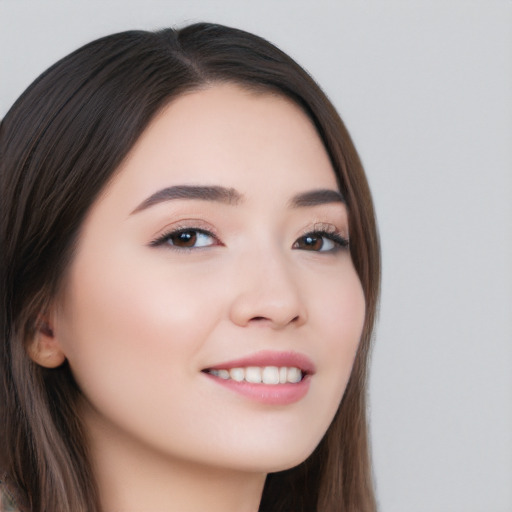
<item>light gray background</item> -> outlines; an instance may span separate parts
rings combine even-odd
[[[511,512],[512,503],[512,0],[410,2],[262,0],[256,2],[228,0],[177,1],[52,1],[0,0],[0,117],[22,91],[44,68],[80,45],[107,33],[134,28],[155,28],[204,20],[233,25],[266,37],[292,55],[316,77],[342,114],[361,154],[374,193],[381,232],[384,276],[381,309],[372,366],[371,391],[371,429],[378,496],[381,512]]]

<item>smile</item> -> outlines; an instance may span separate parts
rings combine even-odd
[[[262,351],[242,358],[217,364],[203,369],[202,373],[214,383],[228,389],[232,392],[254,401],[269,405],[288,405],[299,401],[307,395],[311,383],[311,379],[316,372],[313,362],[305,355],[292,352]]]
[[[250,366],[248,367],[242,367],[227,369],[211,369],[205,370],[205,372],[225,380],[232,380],[238,382],[246,382],[256,384],[276,385],[290,383],[295,384],[301,382],[305,374],[299,368],[282,366],[283,367],[271,366],[260,367],[256,366]]]

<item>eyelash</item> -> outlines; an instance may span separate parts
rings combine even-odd
[[[163,234],[149,243],[151,247],[157,247],[165,245],[176,251],[188,251],[223,245],[215,234],[207,230],[193,227],[185,227],[172,230]],[[326,250],[322,250],[325,243],[323,241],[320,250],[312,249],[311,252],[335,253],[341,250],[346,250],[349,246],[349,239],[343,236],[336,230],[315,229],[300,236],[292,245],[292,249],[301,250],[300,242],[312,243],[320,238],[325,239],[333,243],[333,247]],[[194,241],[194,246],[184,247],[168,243],[172,237],[177,237],[188,233],[194,233],[197,240],[197,235],[210,237],[215,243],[196,246]],[[310,250],[303,247],[302,250]]]
[[[220,241],[216,235],[209,231],[201,228],[191,227],[185,227],[181,228],[175,229],[165,233],[149,243],[151,247],[157,247],[167,245],[173,250],[178,251],[187,251],[200,249],[215,246],[222,245]],[[172,237],[177,237],[187,233],[193,233],[209,237],[215,240],[216,243],[201,246],[183,247],[169,243]]]
[[[325,250],[312,250],[316,252],[335,253],[341,250],[347,249],[349,246],[349,242],[348,238],[344,237],[336,230],[317,229],[309,232],[303,235],[296,240],[291,248],[300,249],[297,246],[300,240],[315,239],[322,238],[327,240],[333,243],[333,247],[329,249]],[[322,248],[325,243],[326,242],[322,242]]]

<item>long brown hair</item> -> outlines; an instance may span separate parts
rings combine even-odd
[[[45,369],[32,362],[25,349],[39,327],[38,320],[62,284],[86,213],[156,113],[179,94],[216,82],[233,82],[245,87],[276,92],[294,100],[312,120],[328,152],[349,212],[352,258],[362,284],[366,301],[366,317],[361,341],[349,383],[334,420],[314,453],[298,467],[268,475],[259,511],[270,512],[375,512],[366,422],[366,389],[368,356],[379,290],[380,256],[372,201],[362,165],[348,133],[331,103],[310,76],[287,55],[263,39],[243,31],[202,22],[179,30],[167,29],[158,32],[130,31],[104,37],[77,50],[50,67],[22,95],[0,123],[0,285],[1,369],[0,408],[1,417],[0,476],[22,510],[34,512],[95,512],[101,509],[76,404],[81,394],[66,363],[56,369]]]

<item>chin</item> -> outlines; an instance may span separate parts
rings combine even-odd
[[[224,460],[226,465],[230,465],[235,469],[242,471],[265,473],[273,473],[287,470],[299,465],[307,459],[313,452],[319,443],[321,439],[309,440],[295,440],[289,439],[288,442],[268,443],[264,446],[258,445],[246,446],[242,448],[233,447],[229,453],[225,453],[231,461]]]

